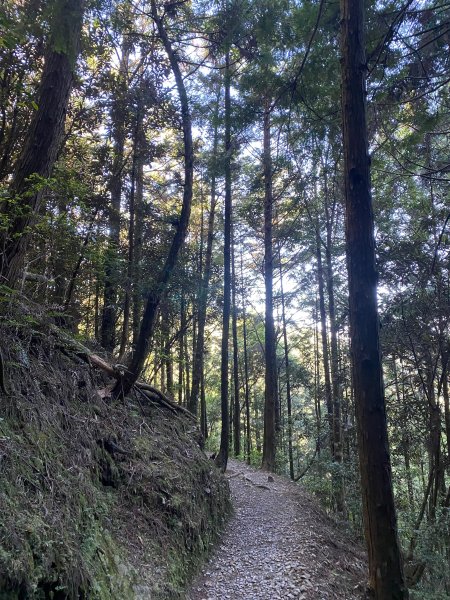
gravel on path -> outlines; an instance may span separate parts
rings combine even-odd
[[[255,469],[235,460],[229,460],[226,475],[229,479],[235,511],[229,522],[219,545],[193,583],[185,600],[328,600],[332,599],[347,600],[359,599],[363,596],[366,573],[365,555],[360,545],[346,536],[318,505],[316,500],[299,485],[285,478]]]

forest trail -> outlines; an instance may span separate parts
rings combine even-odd
[[[235,460],[229,460],[227,474],[230,482],[235,513],[230,520],[218,547],[192,585],[186,600],[307,600],[352,599],[361,598],[366,576],[365,556],[361,547],[345,536],[302,487],[282,477],[267,474]]]

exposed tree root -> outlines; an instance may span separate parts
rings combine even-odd
[[[80,358],[87,362],[92,366],[100,369],[120,383],[121,380],[127,368],[121,364],[112,365],[96,354],[92,353],[90,349],[71,337],[55,326],[50,326],[64,343],[64,350],[72,352]],[[138,380],[133,387],[150,402],[157,404],[176,414],[182,413],[187,416],[197,424],[197,418],[187,409],[177,404],[157,388],[147,383]],[[107,396],[112,390],[107,389],[107,393],[102,392],[102,396]]]
[[[136,389],[150,401],[158,404],[176,414],[178,413],[182,413],[186,415],[196,422],[197,420],[193,414],[185,408],[177,404],[155,387],[141,381],[137,381],[134,385],[135,390]],[[120,382],[121,377],[123,376],[124,368],[122,365],[112,365],[107,362],[96,354],[88,354],[90,364],[104,371]]]

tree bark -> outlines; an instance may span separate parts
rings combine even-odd
[[[133,283],[132,292],[132,336],[133,350],[136,346],[139,334],[139,327],[141,316],[141,307],[142,303],[141,294],[141,266],[143,241],[144,201],[144,174],[145,152],[145,132],[143,124],[143,106],[138,121],[135,175],[135,197],[134,201],[135,219],[133,262],[133,268],[132,279]]]
[[[288,455],[290,476],[293,481],[295,477],[293,457],[293,430],[292,405],[290,371],[289,350],[288,344],[285,307],[285,299],[283,285],[283,273],[281,261],[281,253],[279,247],[278,252],[279,267],[280,283],[281,307],[283,334],[286,382],[286,395],[288,424]]]
[[[200,425],[202,434],[205,440],[208,438],[208,432],[207,411],[206,402],[205,387],[204,372],[203,368],[201,375],[201,410]]]
[[[232,245],[231,252],[232,272],[231,285],[232,307],[232,328],[233,350],[233,376],[234,392],[233,397],[234,401],[233,420],[233,426],[234,434],[233,441],[234,443],[233,448],[235,457],[240,456],[241,448],[240,423],[240,400],[239,377],[239,360],[238,345],[237,322],[236,286],[235,255],[234,227],[232,228]]]
[[[84,7],[84,0],[54,0],[53,5],[53,18],[38,95],[38,106],[29,128],[23,151],[17,165],[10,189],[10,198],[3,210],[14,215],[6,231],[0,236],[0,271],[1,281],[13,288],[17,285],[23,266],[31,235],[31,228],[41,207],[44,190],[42,179],[50,176],[63,140],[66,114],[74,78],[74,73],[79,50]],[[40,179],[34,180],[35,175]]]
[[[215,114],[214,134],[213,147],[213,163],[211,177],[211,190],[210,207],[208,221],[207,240],[203,276],[200,283],[200,287],[198,295],[198,330],[193,360],[192,386],[189,401],[189,409],[193,414],[197,414],[198,408],[198,399],[203,370],[204,369],[205,333],[208,294],[212,263],[212,255],[214,236],[214,229],[216,202],[216,170],[218,143],[218,136],[217,117],[220,92],[218,92]]]
[[[443,370],[442,389],[444,401],[445,428],[447,445],[446,447],[447,451],[447,464],[450,469],[450,401],[448,381],[448,356],[444,355],[442,358],[442,368]]]
[[[316,248],[317,274],[319,297],[319,309],[321,329],[322,359],[324,375],[325,395],[325,402],[327,411],[328,427],[328,437],[331,455],[334,459],[333,428],[333,402],[330,369],[329,352],[327,334],[327,328],[324,279],[322,258],[321,245],[321,241],[318,224],[316,224]]]
[[[272,472],[276,470],[276,455],[277,437],[279,426],[277,415],[278,398],[277,383],[276,342],[273,308],[273,241],[272,237],[273,221],[273,207],[272,170],[270,130],[270,101],[266,97],[264,105],[263,140],[263,167],[265,192],[264,197],[264,269],[265,291],[265,390],[263,447],[262,468]]]
[[[133,152],[131,176],[131,186],[129,198],[129,214],[128,247],[127,275],[125,287],[125,293],[123,313],[123,323],[119,354],[119,362],[121,362],[126,351],[127,346],[129,342],[130,317],[134,283],[133,276],[135,273],[135,256],[136,216],[136,192],[138,171],[139,151],[139,129],[143,126],[139,123],[142,119],[140,107],[139,106],[137,115],[133,143]]]
[[[185,300],[183,292],[182,293],[180,311],[180,330],[179,345],[178,368],[178,402],[180,406],[186,403],[186,399],[184,395],[184,373],[185,357],[184,353],[185,347],[185,339],[187,322],[186,317],[186,311]]]
[[[120,245],[121,211],[123,172],[125,166],[124,151],[126,135],[126,130],[128,95],[128,66],[131,49],[131,45],[128,36],[124,34],[118,76],[112,99],[111,116],[111,125],[113,144],[113,159],[109,187],[110,195],[109,218],[109,235],[105,261],[105,275],[104,296],[101,329],[101,344],[108,352],[113,352],[116,342],[117,299],[120,276],[119,269]],[[133,201],[134,203],[134,189],[132,189]]]
[[[326,173],[325,176],[325,193],[326,199],[325,203],[326,217],[326,245],[325,249],[326,263],[326,273],[328,304],[328,309],[330,328],[330,359],[332,390],[332,404],[333,408],[332,427],[333,459],[337,465],[342,466],[343,458],[341,401],[341,391],[339,368],[339,359],[334,291],[334,279],[332,257],[332,220],[328,205],[327,190],[328,186]],[[340,468],[337,468],[335,474],[333,484],[333,489],[336,508],[337,512],[345,514],[345,500],[343,476]]]
[[[241,246],[240,260],[242,303],[243,334],[244,372],[245,403],[246,415],[246,455],[247,463],[250,464],[251,458],[251,427],[250,404],[249,370],[248,363],[247,333],[246,314],[245,305],[246,307],[245,290],[243,272],[243,252]]]
[[[385,409],[376,291],[377,283],[375,256],[374,225],[370,184],[370,161],[368,147],[365,98],[365,79],[366,63],[364,43],[364,8],[362,0],[341,0],[341,52],[343,137],[344,149],[344,173],[346,208],[346,242],[349,283],[350,333],[358,437],[364,520],[369,562],[369,585],[377,600],[396,600],[408,598],[408,591],[405,585],[401,552],[397,532]]]
[[[224,225],[224,285],[221,355],[221,439],[220,448],[216,458],[216,464],[222,471],[226,470],[228,460],[229,428],[228,394],[229,386],[229,333],[231,305],[231,229],[232,207],[231,184],[231,107],[230,84],[230,54],[228,50],[225,59],[224,87],[225,93],[225,198]]]

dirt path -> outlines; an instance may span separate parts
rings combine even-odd
[[[312,497],[298,485],[274,475],[269,482],[267,473],[256,470],[240,462],[231,460],[228,465],[227,476],[230,480],[235,510],[217,550],[193,584],[186,600],[274,600],[278,599],[325,600],[332,599],[347,600],[361,598],[365,576],[364,554],[359,546],[347,538],[323,512]]]

